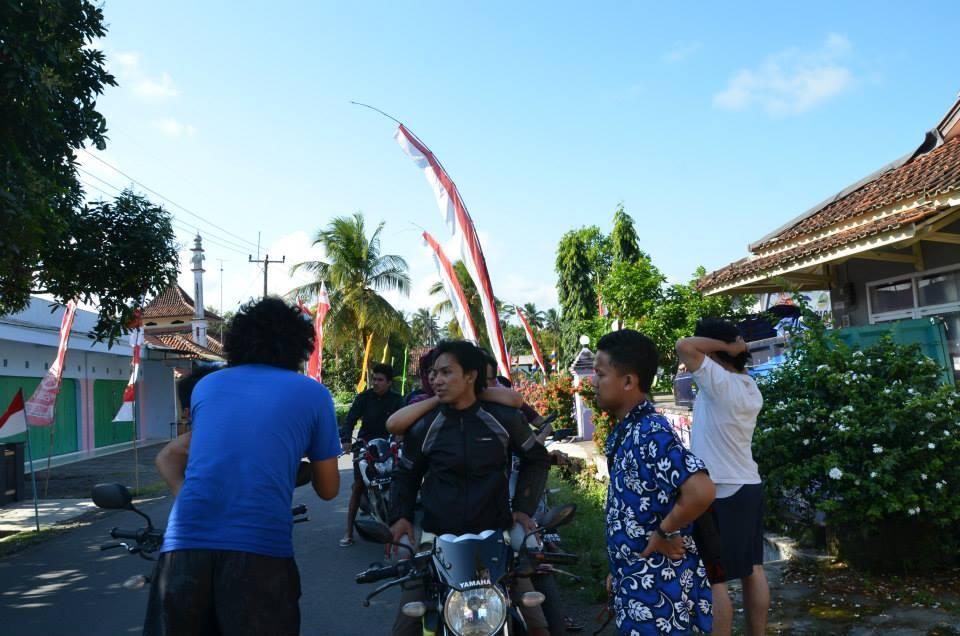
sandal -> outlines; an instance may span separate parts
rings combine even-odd
[[[354,543],[354,539],[351,537],[344,537],[339,540],[339,547],[351,547]]]

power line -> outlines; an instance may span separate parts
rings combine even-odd
[[[208,220],[202,216],[188,209],[162,194],[150,188],[99,157],[91,153],[84,148],[83,150],[86,154],[143,188],[147,191],[165,200],[174,206],[195,217],[205,223],[253,247],[257,246],[256,244]]]
[[[248,252],[244,246],[216,234],[208,230],[195,225],[176,217],[172,215],[174,224],[180,223],[180,229],[185,231],[202,233],[206,239],[210,240],[220,247],[234,251],[240,254],[243,254]],[[118,192],[122,192],[122,189],[87,171],[82,168],[78,168],[83,173]],[[100,188],[83,181],[84,185],[96,190],[109,197],[116,196],[106,192]]]

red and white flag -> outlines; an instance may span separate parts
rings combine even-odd
[[[5,438],[26,432],[26,427],[25,406],[22,389],[18,389],[6,411],[0,417],[0,438]]]
[[[510,378],[510,368],[486,263],[473,222],[454,183],[433,153],[411,132],[402,123],[395,134],[396,139],[404,151],[423,171],[434,192],[438,204],[452,235],[458,240],[465,265],[478,291],[493,354],[497,361],[500,374]]]
[[[536,361],[540,366],[543,371],[544,379],[545,383],[548,373],[541,351],[536,341],[532,330],[526,318],[521,310],[518,306],[514,305],[516,313],[520,320],[529,343],[530,344]]]
[[[464,338],[475,343],[479,341],[476,329],[471,317],[465,295],[453,267],[438,243],[428,232],[424,231],[423,236],[425,242],[432,248],[433,258],[439,274],[444,289],[452,305],[453,312]]]
[[[54,409],[57,396],[60,390],[64,361],[77,306],[77,302],[72,300],[67,303],[61,323],[59,342],[57,357],[49,368],[40,384],[25,404],[25,413],[28,424],[34,426],[51,426],[55,417]]]
[[[326,316],[331,307],[328,293],[324,282],[321,282],[321,287],[314,324],[315,338],[315,347],[309,359],[307,369],[307,375],[322,383],[322,349],[324,336],[323,325]]]
[[[144,334],[139,309],[129,334],[129,343],[133,351],[131,365],[131,375],[124,391],[122,405],[113,419],[114,422],[121,422],[134,421],[135,386],[140,374],[141,351],[144,340]]]

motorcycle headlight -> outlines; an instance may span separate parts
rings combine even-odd
[[[455,636],[491,636],[501,629],[507,618],[507,600],[498,588],[491,586],[484,586],[461,591],[453,591],[448,595],[444,608],[444,615],[447,626]]]

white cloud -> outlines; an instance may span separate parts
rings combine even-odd
[[[162,100],[177,97],[179,92],[170,74],[166,72],[161,73],[159,77],[151,77],[143,69],[141,65],[141,53],[134,51],[115,51],[105,50],[108,70],[115,75],[121,88],[129,87],[135,96],[145,100]]]
[[[845,36],[831,33],[817,50],[811,52],[789,49],[768,57],[761,65],[752,69],[741,69],[732,76],[724,90],[713,96],[714,107],[730,110],[745,110],[757,105],[771,115],[782,116],[802,113],[847,90],[852,86],[854,79],[851,70],[841,63],[841,59],[849,54],[852,49],[851,43]]]
[[[191,125],[182,123],[175,119],[171,118],[166,118],[152,121],[152,126],[161,132],[165,136],[176,138],[193,136],[196,132],[196,128]]]
[[[134,93],[138,96],[147,99],[163,99],[179,96],[179,90],[174,86],[172,78],[168,73],[164,72],[159,79],[153,79],[148,77],[144,77],[135,82],[132,87]]]
[[[700,42],[676,42],[672,48],[663,54],[662,61],[669,63],[678,63],[690,58],[700,50],[702,46]]]

